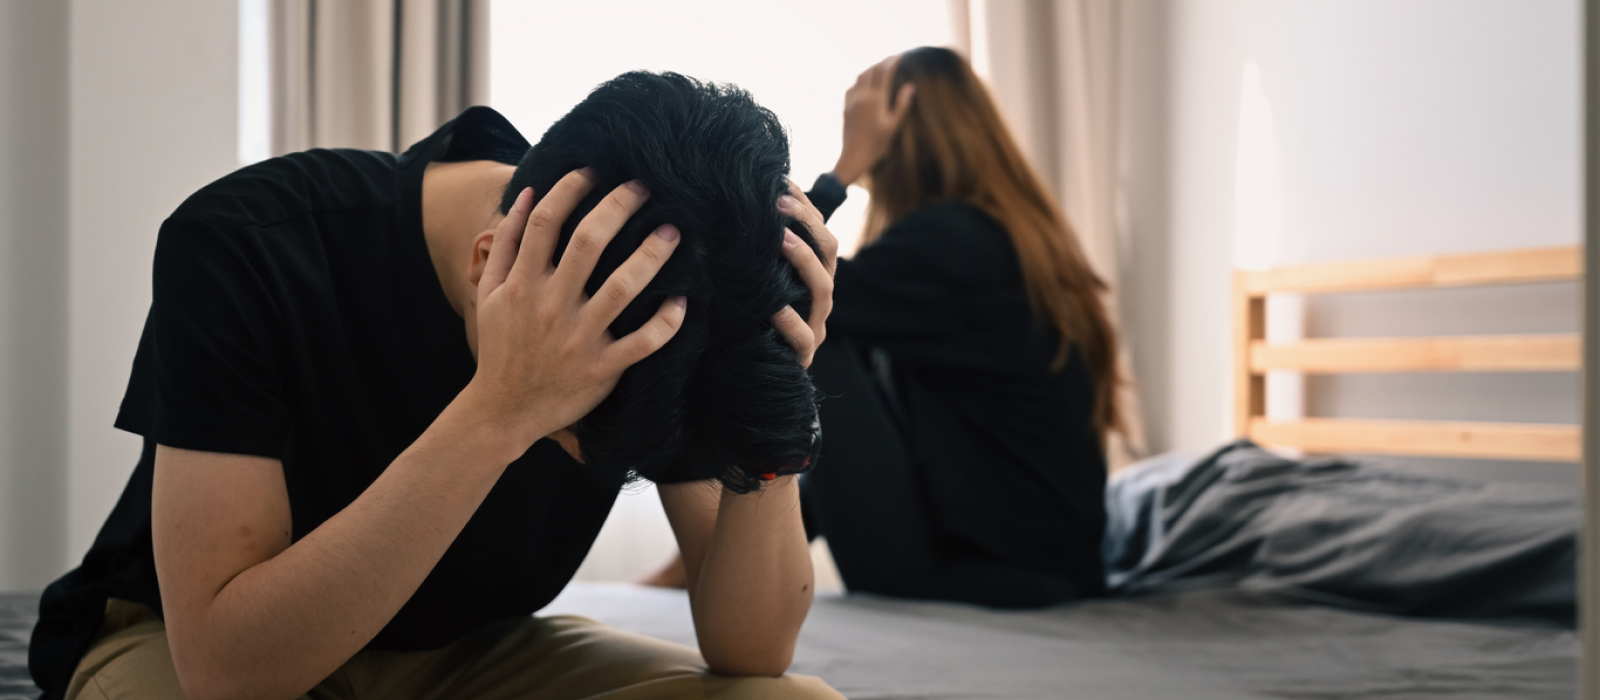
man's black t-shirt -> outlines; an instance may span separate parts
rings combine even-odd
[[[461,317],[448,305],[421,230],[421,182],[428,161],[490,160],[514,165],[530,146],[502,116],[486,108],[472,108],[402,155],[354,150],[317,150],[271,159],[228,175],[191,196],[162,225],[155,254],[153,300],[116,426],[144,436],[144,451],[117,506],[81,565],[46,590],[30,651],[31,672],[48,697],[59,697],[102,619],[107,597],[136,601],[162,611],[151,550],[150,503],[154,445],[261,456],[282,460],[296,542],[351,502],[424,431],[473,376],[475,368]],[[542,440],[510,466],[422,585],[368,647],[401,650],[436,648],[493,621],[532,613],[547,604],[565,585],[586,555],[621,486],[592,476],[551,441]]]

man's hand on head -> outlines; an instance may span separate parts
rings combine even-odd
[[[823,217],[797,185],[790,181],[790,194],[778,198],[778,210],[803,222],[817,243],[818,251],[814,251],[793,231],[786,232],[783,248],[784,255],[799,272],[811,293],[812,301],[809,319],[803,319],[792,306],[787,306],[774,316],[773,323],[797,352],[803,367],[809,367],[816,351],[826,337],[826,319],[832,307],[833,275],[836,267],[837,241],[826,226]]]
[[[658,228],[607,280],[591,299],[583,289],[602,251],[626,222],[649,199],[649,192],[635,181],[614,189],[580,222],[558,266],[551,263],[562,224],[595,185],[592,172],[586,169],[567,174],[534,208],[532,189],[524,190],[497,229],[477,287],[476,313],[478,369],[464,393],[515,436],[523,450],[544,436],[577,422],[609,394],[625,369],[662,347],[680,328],[687,308],[684,297],[669,298],[646,324],[622,338],[613,339],[606,329],[657,273],[679,244],[679,232],[669,224]]]

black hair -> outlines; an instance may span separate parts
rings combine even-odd
[[[538,198],[570,171],[592,167],[598,184],[565,221],[555,255],[558,262],[580,220],[612,189],[636,178],[652,195],[603,251],[585,289],[591,296],[659,225],[671,223],[681,231],[679,246],[663,268],[609,328],[619,338],[643,325],[669,296],[687,296],[686,316],[679,331],[664,347],[625,371],[612,393],[574,427],[584,461],[592,469],[622,478],[678,481],[714,478],[740,494],[758,488],[762,475],[789,469],[806,461],[812,443],[817,394],[798,357],[770,319],[787,304],[808,315],[810,293],[781,251],[786,227],[816,250],[815,240],[801,223],[777,212],[777,198],[788,191],[789,142],[777,117],[735,86],[703,82],[673,73],[629,72],[603,84],[553,125],[520,161],[506,189],[500,210],[506,213],[522,188],[533,187]]]

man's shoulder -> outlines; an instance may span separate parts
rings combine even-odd
[[[248,226],[270,227],[321,212],[344,211],[394,205],[403,195],[402,174],[394,154],[350,149],[315,149],[268,159],[241,168],[210,183],[187,198],[171,215],[170,220],[194,222],[214,231],[227,232]]]

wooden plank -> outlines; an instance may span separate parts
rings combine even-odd
[[[1578,371],[1581,366],[1581,338],[1576,334],[1469,336],[1408,338],[1312,339],[1292,344],[1271,344],[1255,340],[1251,347],[1250,367],[1252,371],[1292,370],[1310,373],[1430,371]]]
[[[1249,294],[1244,283],[1249,273],[1235,270],[1233,290],[1233,343],[1234,423],[1236,436],[1245,434],[1253,418],[1265,415],[1265,376],[1249,369],[1253,344],[1265,339],[1265,300],[1263,296]]]
[[[1292,422],[1269,422],[1263,417],[1251,421],[1249,437],[1264,445],[1295,447],[1316,453],[1362,453],[1564,462],[1578,462],[1581,455],[1581,439],[1579,425],[1362,420],[1315,418]]]
[[[1249,272],[1244,275],[1244,286],[1249,293],[1290,292],[1317,293],[1521,283],[1574,280],[1582,277],[1582,246],[1558,247],[1497,252],[1333,262],[1291,266]]]

